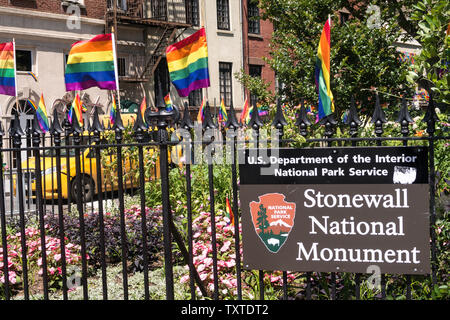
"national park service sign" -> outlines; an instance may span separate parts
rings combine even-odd
[[[264,156],[251,149],[240,154],[240,195],[242,214],[243,267],[250,269],[269,270],[366,273],[370,265],[379,266],[382,273],[401,274],[428,274],[430,269],[429,224],[429,193],[427,163],[427,149],[423,147],[396,147],[358,148],[345,148],[286,149],[266,150]]]

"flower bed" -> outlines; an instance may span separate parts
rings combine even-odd
[[[27,249],[26,254],[29,282],[32,287],[39,282],[43,272],[42,265],[42,257],[41,238],[39,229],[32,227],[25,228],[26,245]],[[22,264],[23,258],[21,242],[21,232],[7,235],[7,251],[8,257],[7,261],[8,265],[9,283],[13,292],[21,290],[23,285],[23,268]],[[45,236],[45,243],[47,270],[49,287],[61,287],[62,276],[62,272],[61,268],[62,262],[61,246],[60,239],[52,236]],[[65,237],[65,253],[67,265],[80,265],[81,261],[80,247],[70,242]],[[5,284],[3,253],[3,247],[0,246],[0,284]],[[45,225],[47,230],[49,225]]]

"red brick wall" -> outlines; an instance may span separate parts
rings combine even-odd
[[[0,6],[17,8],[26,9],[45,12],[54,13],[64,14],[67,8],[61,6],[61,0],[0,0]],[[85,4],[86,8],[81,10],[81,15],[86,17],[93,18],[103,19],[106,9],[106,0],[85,0]]]
[[[248,34],[248,24],[247,5],[247,1],[243,1],[243,15],[244,13],[243,25],[244,58],[244,68],[247,74],[248,73],[250,64],[259,64],[264,63],[262,69],[262,78],[267,82],[271,83],[269,88],[273,93],[275,90],[275,72],[261,59],[264,57],[270,57],[270,53],[269,46],[271,35],[273,31],[273,25],[268,21],[260,20],[260,34],[255,36]]]

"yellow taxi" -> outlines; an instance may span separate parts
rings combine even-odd
[[[65,199],[70,198],[74,202],[80,195],[84,201],[90,201],[98,192],[96,148],[92,147],[95,144],[92,137],[86,132],[82,135],[80,145],[86,146],[80,150],[80,170],[78,175],[76,171],[76,157],[74,148],[60,148],[61,170],[61,197]],[[41,153],[42,193],[43,199],[58,199],[57,167],[56,166],[56,149],[50,148]],[[101,148],[101,167],[101,182],[102,192],[118,190],[118,178],[116,161],[117,147],[106,148]],[[139,187],[139,178],[130,172],[139,168],[138,157],[129,158],[124,156],[122,165],[123,171],[123,185],[125,189]],[[160,178],[158,147],[146,146],[144,149],[144,159],[151,161],[150,167],[143,168],[146,172],[146,181]],[[34,198],[36,191],[35,166],[35,158],[31,157],[22,162],[22,171],[25,178],[25,189],[31,189]],[[176,153],[181,157],[181,147],[176,146]],[[125,120],[125,124],[134,122],[134,117],[129,117],[129,121]],[[77,191],[79,179],[81,182],[81,191]],[[69,145],[73,145],[72,137],[70,137]],[[106,143],[106,140],[102,139],[99,144]],[[171,162],[170,147],[169,149],[169,162]],[[66,145],[63,138],[61,145]],[[126,115],[121,116],[126,119]]]

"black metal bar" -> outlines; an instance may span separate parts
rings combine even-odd
[[[186,185],[187,214],[188,230],[188,248],[189,258],[188,262],[190,283],[191,299],[194,300],[196,299],[195,290],[194,269],[193,256],[193,243],[192,212],[192,195],[191,172],[191,167],[190,163],[186,163],[185,169]]]
[[[0,180],[0,218],[2,239],[3,259],[4,291],[5,299],[10,301],[10,297],[9,290],[10,292],[9,283],[9,272],[8,263],[4,263],[8,260],[8,254],[6,228],[6,214],[4,194],[4,183],[3,179],[4,175],[3,158],[3,137],[4,133],[0,121],[0,169],[1,173]]]
[[[310,272],[306,272],[306,300],[311,300],[311,285],[312,287],[311,281],[312,273]]]
[[[287,271],[283,271],[282,275],[283,281],[283,298],[284,300],[288,300],[288,296],[287,283],[288,279],[287,281]]]
[[[42,268],[42,275],[44,295],[44,299],[48,301],[48,285],[47,262],[47,257],[46,250],[47,252],[45,237],[45,229],[43,199],[42,179],[41,168],[41,159],[39,150],[34,152],[35,160],[36,192],[36,202],[39,219],[39,223],[41,246]],[[33,124],[33,146],[38,147],[41,139],[39,126],[37,118],[35,113]]]
[[[70,123],[67,118],[66,116],[63,122],[65,138],[66,156],[67,181],[67,197],[68,211],[70,214],[71,210],[71,180],[72,174],[70,166],[70,134],[72,130],[72,127]]]
[[[100,134],[103,130],[99,120],[97,106],[95,106],[94,114],[94,118],[92,126],[93,136],[93,140],[95,144],[96,162],[97,193],[98,209],[98,216],[100,236],[100,249],[101,259],[102,281],[102,289],[103,299],[106,300],[108,299],[108,291],[106,262],[105,243],[105,232],[103,208],[102,176],[101,156],[100,140]]]
[[[79,217],[80,227],[80,243],[81,249],[82,271],[83,300],[88,300],[87,273],[87,259],[85,237],[85,225],[84,221],[83,200],[83,189],[82,182],[83,178],[81,174],[81,163],[80,159],[81,155],[80,148],[75,148],[75,165],[76,169],[75,174],[75,180],[71,183],[76,183],[75,187],[76,189],[76,193],[75,195]],[[73,123],[76,124],[74,130],[73,135],[74,145],[79,146],[81,142],[81,129],[77,129],[76,126],[78,122],[75,115],[74,118]]]
[[[238,202],[238,195],[237,172],[237,151],[236,134],[236,130],[232,137],[233,141],[233,145],[232,150],[233,154],[232,163],[232,187],[233,205],[232,209],[234,218],[234,236],[235,244],[236,266],[237,290],[237,299],[242,301],[242,291],[241,274],[241,270],[240,237],[239,222],[240,220]]]
[[[66,259],[65,246],[65,242],[63,202],[62,196],[61,163],[61,149],[55,149],[56,163],[56,172],[57,182],[56,180],[58,198],[57,199],[58,214],[59,232],[60,246],[61,256],[61,269],[63,284],[62,282],[63,300],[68,300],[67,274]],[[63,131],[60,125],[58,118],[58,114],[56,109],[54,109],[52,125],[50,131],[53,137],[54,145],[59,147],[61,144],[61,134]],[[66,164],[66,168],[69,166]]]
[[[213,169],[213,165],[211,162],[208,166],[208,171],[209,191],[210,201],[211,235],[212,254],[213,262],[213,272],[214,294],[213,298],[217,301],[219,297],[218,278],[217,252],[217,243],[216,226],[215,217],[216,219],[215,210],[215,205],[214,186]]]
[[[423,119],[427,124],[426,130],[428,134],[429,148],[429,197],[430,195],[429,204],[430,223],[431,253],[431,275],[433,287],[437,284],[437,262],[436,241],[435,222],[436,224],[435,197],[436,189],[435,182],[435,159],[434,161],[435,153],[435,135],[435,125],[438,118],[435,112],[434,107],[433,95],[430,93],[430,98],[428,106],[427,111]]]
[[[117,161],[118,183],[119,210],[120,220],[121,248],[122,250],[122,268],[124,300],[128,300],[128,288],[127,265],[127,242],[125,226],[125,220],[124,197],[123,174],[123,162],[121,140],[122,142],[122,130],[117,128],[116,127],[115,133],[115,137],[117,144]]]
[[[140,194],[141,216],[142,242],[143,240],[143,262],[144,284],[144,289],[145,301],[150,299],[149,289],[148,268],[148,257],[147,234],[147,227],[145,201],[145,189],[144,160],[143,147],[141,144],[138,148],[139,174]],[[136,134],[136,139],[139,143],[143,143],[144,135],[146,129],[140,112],[138,112],[138,118],[135,124],[134,130]]]
[[[174,285],[173,274],[172,251],[172,246],[170,224],[172,218],[170,210],[168,164],[168,143],[167,123],[164,117],[158,115],[158,140],[160,143],[160,168],[161,184],[162,198],[163,220],[163,237],[164,253],[165,271],[166,293],[166,300],[174,300]]]
[[[24,285],[24,299],[29,300],[28,266],[26,237],[25,232],[25,215],[24,210],[23,187],[23,182],[21,149],[22,140],[21,138],[24,134],[20,126],[19,119],[16,115],[14,123],[11,134],[13,139],[13,145],[15,149],[16,156],[17,174],[17,190],[19,198],[19,205],[20,227],[21,240],[22,258],[22,277]]]
[[[258,270],[258,274],[259,288],[259,298],[260,300],[264,300],[265,287],[264,286],[264,271],[262,270]]]

